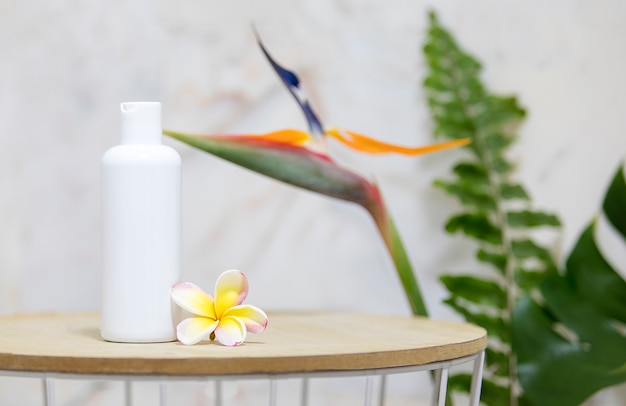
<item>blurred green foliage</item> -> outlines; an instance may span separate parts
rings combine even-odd
[[[441,26],[435,15],[431,14],[428,36],[424,51],[429,70],[424,85],[435,126],[434,131],[436,136],[448,138],[472,138],[472,143],[464,149],[468,152],[453,168],[451,178],[435,181],[435,186],[456,198],[460,203],[460,210],[447,221],[445,228],[448,233],[460,233],[477,242],[476,259],[487,265],[491,272],[488,276],[449,274],[440,276],[450,295],[443,301],[470,322],[480,325],[488,331],[490,342],[487,353],[482,402],[489,405],[514,405],[527,403],[516,388],[518,384],[516,359],[512,343],[512,329],[511,320],[517,298],[520,294],[534,289],[547,274],[556,274],[556,265],[547,249],[532,239],[530,230],[542,227],[556,227],[561,224],[555,215],[534,210],[529,196],[524,187],[512,178],[514,166],[505,155],[516,139],[515,128],[525,114],[515,98],[498,96],[488,92],[480,79],[481,65],[476,59],[461,49],[449,32]],[[468,391],[470,377],[464,373],[450,377],[451,391]]]
[[[490,336],[481,401],[488,405],[544,405],[559,406],[578,405],[600,389],[626,381],[626,282],[604,258],[596,242],[594,220],[584,231],[567,259],[564,270],[560,273],[550,252],[533,238],[533,231],[542,227],[554,228],[560,225],[558,216],[532,209],[530,198],[524,187],[512,179],[513,166],[505,154],[515,141],[515,127],[525,113],[514,97],[500,97],[487,92],[480,79],[480,63],[460,48],[450,33],[441,26],[435,15],[431,14],[429,31],[424,53],[430,70],[424,84],[435,127],[435,135],[453,139],[469,137],[472,141],[463,160],[455,165],[451,179],[434,181],[436,186],[459,200],[462,210],[451,217],[445,225],[446,232],[462,234],[477,242],[476,259],[492,270],[490,276],[464,275],[442,275],[441,280],[450,292],[444,302],[462,315],[467,321],[483,326]],[[603,214],[626,248],[626,185],[623,168],[618,168],[603,202]],[[471,376],[461,373],[450,378],[451,391],[468,392]]]

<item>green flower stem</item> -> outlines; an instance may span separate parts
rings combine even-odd
[[[397,273],[402,285],[407,299],[414,315],[427,317],[428,313],[419,284],[416,278],[402,241],[394,222],[390,214],[387,210],[381,196],[378,192],[376,198],[364,205],[367,211],[371,214],[384,241],[390,255],[394,263]]]
[[[374,187],[375,192],[373,199],[362,205],[370,214],[373,218],[382,237],[395,266],[399,278],[412,311],[413,315],[418,316],[428,317],[428,313],[419,284],[416,278],[405,250],[404,245],[393,220],[384,203],[378,187]],[[446,399],[446,406],[452,406],[451,398]],[[435,373],[431,372],[431,379],[436,382]]]

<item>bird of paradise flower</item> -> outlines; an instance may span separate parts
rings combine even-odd
[[[299,105],[306,119],[309,131],[286,129],[263,134],[219,135],[200,135],[164,130],[164,134],[187,144],[251,170],[291,185],[332,197],[356,203],[364,208],[372,217],[390,254],[412,311],[414,315],[428,316],[427,310],[419,284],[393,220],[387,209],[377,184],[356,173],[337,165],[326,152],[326,137],[332,137],[348,147],[358,151],[373,154],[394,153],[410,156],[414,156],[469,144],[469,140],[463,139],[418,147],[408,147],[391,144],[351,131],[333,127],[325,128],[311,107],[300,86],[300,81],[295,73],[280,66],[271,56],[255,32],[259,47],[283,83]]]

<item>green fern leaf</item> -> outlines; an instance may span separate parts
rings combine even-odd
[[[466,235],[492,244],[500,244],[502,241],[502,237],[501,230],[493,224],[485,214],[476,212],[478,213],[465,213],[456,215],[450,218],[446,224],[445,228],[449,233],[462,232]]]
[[[480,262],[490,265],[495,271],[493,275],[485,277],[470,275],[445,275],[440,278],[450,294],[444,302],[458,312],[468,321],[486,328],[496,348],[489,348],[482,400],[487,405],[523,405],[526,401],[513,387],[517,385],[515,357],[510,348],[511,333],[510,318],[517,295],[526,290],[537,290],[538,283],[554,269],[554,262],[548,250],[536,243],[528,236],[529,230],[539,227],[554,227],[560,225],[557,216],[531,209],[529,195],[521,184],[510,179],[514,167],[505,155],[515,140],[515,124],[527,114],[514,97],[506,97],[490,94],[482,83],[480,77],[480,63],[460,48],[452,37],[431,13],[431,25],[424,53],[430,71],[423,83],[434,122],[435,134],[452,139],[468,137],[473,141],[466,148],[470,155],[454,166],[452,179],[434,181],[435,186],[458,199],[465,210],[449,218],[444,227],[448,233],[459,233],[476,241],[478,245],[476,257]],[[457,389],[469,390],[469,381],[463,376],[451,379],[458,384]]]
[[[543,269],[534,270],[526,269],[519,267],[515,271],[515,281],[518,286],[524,290],[529,291],[539,286],[541,282],[547,275],[547,271],[553,271],[556,269],[541,268]]]
[[[486,358],[491,372],[496,376],[500,376],[507,377],[510,373],[509,369],[510,365],[509,358],[509,354],[504,352],[495,350],[491,348],[487,348],[486,353]]]
[[[523,239],[519,239],[513,240],[511,245],[513,253],[516,258],[523,259],[534,258],[543,262],[549,263],[553,263],[552,257],[549,251],[545,248],[539,245],[532,240],[527,238]]]
[[[501,175],[505,175],[509,173],[514,169],[513,165],[503,158],[501,157],[495,157],[489,162],[489,166],[498,174]]]
[[[468,322],[479,325],[487,330],[489,336],[493,338],[497,338],[504,343],[510,343],[511,339],[510,328],[507,322],[502,317],[489,315],[481,309],[473,309],[457,295],[454,294],[443,302],[448,305],[462,315]]]
[[[450,194],[456,196],[463,204],[486,210],[494,210],[496,206],[492,196],[481,185],[465,181],[448,181],[438,180],[433,183],[436,186]]]
[[[505,273],[508,261],[507,256],[501,253],[496,253],[488,251],[484,248],[480,248],[477,252],[476,257],[479,261],[490,264],[496,269],[500,271],[503,275]]]
[[[509,226],[514,228],[521,227],[530,227],[551,226],[555,227],[560,225],[560,220],[554,215],[541,212],[526,210],[520,211],[509,211],[507,214],[507,221]]]
[[[479,184],[484,185],[488,184],[488,176],[486,172],[483,167],[474,163],[470,162],[461,162],[453,168],[454,173],[460,178],[465,179],[475,184]]]
[[[494,282],[488,281],[473,277],[464,275],[459,276],[449,275],[441,277],[442,283],[457,296],[462,298],[470,302],[478,304],[502,307],[506,306],[506,296],[504,291],[501,286]]]
[[[484,141],[487,148],[495,153],[499,153],[503,152],[510,146],[511,146],[515,139],[516,138],[509,134],[504,134],[499,132],[495,132],[485,136]]]
[[[502,386],[490,381],[483,381],[481,393],[481,403],[492,405],[505,405],[509,404],[510,394],[510,387]],[[471,374],[457,374],[449,378],[448,387],[451,392],[466,392],[466,388],[471,384]]]
[[[523,186],[517,183],[509,183],[505,182],[500,185],[500,195],[502,199],[509,200],[513,200],[517,199],[524,200],[530,200],[528,195]]]

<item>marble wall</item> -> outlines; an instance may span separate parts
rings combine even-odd
[[[306,128],[300,113],[255,45],[251,24],[255,25],[276,58],[299,73],[314,106],[328,125],[338,125],[404,145],[430,144],[432,129],[420,84],[426,72],[420,49],[424,41],[428,9],[434,9],[463,45],[484,63],[484,81],[495,92],[516,94],[529,113],[512,156],[518,167],[518,177],[528,188],[538,207],[559,213],[565,223],[554,249],[565,256],[583,226],[596,214],[606,184],[626,152],[626,24],[626,3],[617,0],[585,1],[443,1],[271,0],[267,1],[165,0],[83,0],[2,0],[0,8],[0,312],[94,310],[99,308],[99,159],[105,150],[119,141],[119,102],[135,100],[159,100],[163,103],[165,128],[195,132],[262,132],[285,127]],[[282,185],[167,139],[183,155],[184,278],[210,288],[219,272],[239,267],[251,280],[250,302],[267,309],[336,309],[406,314],[410,312],[388,256],[369,217],[361,208]],[[458,150],[419,158],[361,156],[331,144],[331,153],[338,162],[378,179],[424,288],[433,316],[453,319],[457,317],[440,303],[445,294],[437,278],[442,271],[474,269],[472,244],[442,232],[442,223],[458,206],[431,185],[434,178],[447,175]],[[428,396],[428,384],[424,380],[416,390],[410,381],[400,387]],[[0,394],[10,392],[12,385],[3,385]]]

